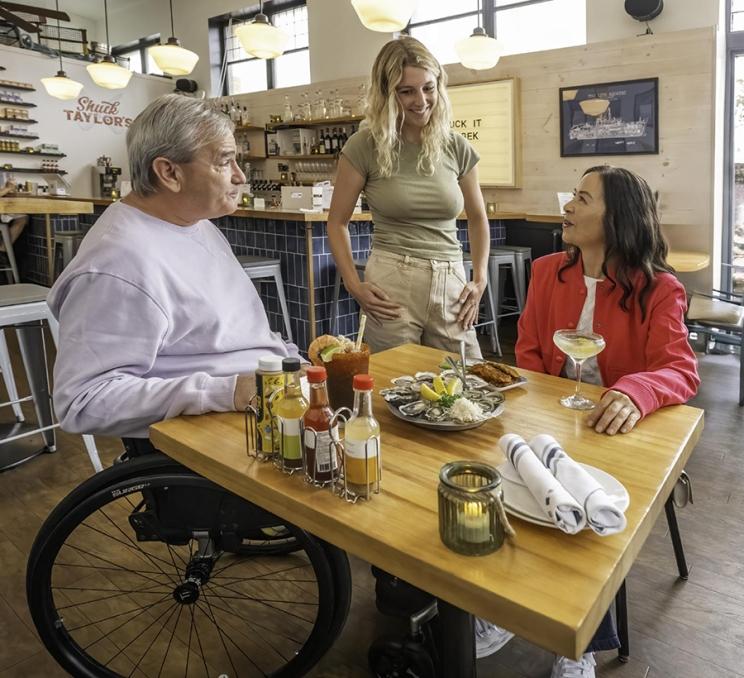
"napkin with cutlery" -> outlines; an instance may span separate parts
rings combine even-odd
[[[522,437],[516,434],[507,434],[501,437],[499,443],[507,458],[516,470],[546,515],[559,529],[569,534],[574,534],[586,527],[586,517],[583,507],[562,485],[538,457]]]
[[[599,482],[565,452],[555,438],[547,434],[541,434],[532,438],[528,444],[544,465],[559,482],[583,507],[588,525],[598,535],[605,536],[621,532],[625,529],[627,522],[623,511],[619,510],[612,499]]]
[[[569,534],[574,534],[587,526],[600,536],[606,536],[623,531],[627,525],[625,516],[599,482],[567,454],[553,436],[546,434],[537,435],[528,442],[516,434],[506,434],[500,439],[499,443],[507,458],[518,473],[525,485],[549,519],[560,529]]]

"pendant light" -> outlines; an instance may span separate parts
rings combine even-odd
[[[351,0],[351,3],[363,25],[369,30],[388,33],[401,31],[407,26],[417,5],[418,0]]]
[[[58,42],[58,52],[60,69],[54,77],[41,78],[41,82],[49,95],[62,100],[68,100],[75,99],[83,88],[83,84],[68,78],[62,66],[61,48],[60,27],[59,17],[57,20]],[[59,0],[56,0],[56,8],[59,13]]]
[[[111,48],[109,36],[107,4],[107,0],[104,0],[105,25],[106,37],[107,53],[102,60],[88,65],[86,68],[92,79],[98,85],[107,89],[121,89],[126,87],[132,76],[132,71],[119,65],[111,54]]]
[[[172,75],[187,75],[192,72],[199,58],[197,54],[180,46],[180,42],[174,35],[173,1],[169,0],[170,9],[171,35],[165,45],[160,44],[151,47],[147,50],[159,68],[165,73]]]
[[[272,25],[268,18],[263,12],[263,4],[261,0],[259,12],[251,22],[240,25],[235,28],[234,32],[242,47],[248,54],[261,59],[271,59],[281,56],[286,48],[290,36],[284,31]]]
[[[481,17],[480,2],[478,2],[478,25],[469,37],[456,43],[455,48],[461,63],[467,68],[475,70],[483,70],[492,68],[498,63],[501,53],[501,48],[496,39],[489,37],[481,25]]]

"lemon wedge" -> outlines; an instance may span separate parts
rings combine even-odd
[[[449,395],[461,395],[463,391],[463,384],[461,378],[453,377],[448,380],[446,384],[446,393]]]
[[[446,393],[446,387],[444,381],[440,375],[433,377],[433,388],[436,393],[440,395]]]
[[[426,384],[423,384],[421,387],[420,394],[423,399],[430,401],[437,401],[441,398],[441,394],[438,393]]]

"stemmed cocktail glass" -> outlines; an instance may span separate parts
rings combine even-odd
[[[575,392],[560,399],[561,404],[569,409],[584,410],[594,409],[596,403],[580,394],[581,378],[581,369],[585,360],[598,354],[605,348],[605,340],[601,335],[594,333],[568,329],[562,329],[555,332],[553,336],[553,340],[556,346],[570,357],[575,367],[576,373],[576,387]]]

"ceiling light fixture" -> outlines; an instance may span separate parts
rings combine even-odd
[[[351,3],[363,25],[370,30],[389,33],[403,30],[409,23],[417,4],[418,0],[351,0]]]
[[[132,72],[118,64],[112,55],[109,34],[107,4],[107,0],[104,0],[105,25],[107,53],[101,60],[88,65],[86,68],[92,79],[98,86],[108,89],[121,89],[126,87],[132,76]]]
[[[59,18],[57,18],[58,46],[58,52],[60,69],[54,77],[41,78],[41,82],[50,96],[63,100],[68,100],[75,99],[83,88],[83,84],[68,78],[62,66],[62,58],[60,28]],[[56,8],[59,13],[59,0],[56,0]]]
[[[480,2],[478,2],[478,25],[469,37],[456,43],[455,48],[462,65],[472,70],[483,70],[493,68],[498,62],[501,55],[501,47],[495,38],[490,38],[481,24],[481,15]]]
[[[281,56],[286,48],[290,36],[284,31],[272,25],[268,17],[263,12],[263,4],[261,0],[259,12],[250,22],[237,26],[233,31],[243,48],[248,54],[261,59],[271,59]]]
[[[173,0],[169,0],[170,9],[171,35],[165,45],[159,44],[151,47],[147,50],[157,65],[164,73],[181,76],[190,74],[193,70],[199,58],[198,54],[180,46],[180,42],[174,35]]]

